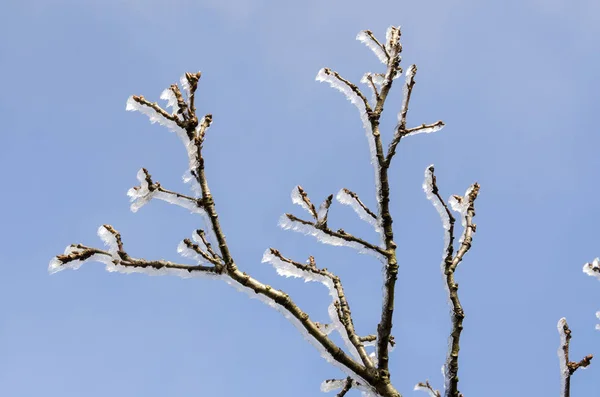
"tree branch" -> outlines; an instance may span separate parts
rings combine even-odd
[[[475,231],[476,227],[472,220],[475,215],[474,203],[479,191],[479,186],[477,182],[468,189],[465,198],[454,196],[450,206],[461,214],[464,228],[460,247],[457,253],[453,256],[454,229],[455,219],[446,203],[441,196],[438,190],[433,164],[426,169],[423,187],[427,196],[439,213],[445,232],[445,252],[442,267],[451,305],[452,315],[451,313],[452,326],[450,337],[449,349],[444,373],[446,387],[445,392],[445,397],[461,397],[458,388],[458,364],[460,345],[460,340],[465,314],[458,296],[458,285],[455,281],[454,276],[456,268],[466,253],[471,248],[472,235]]]
[[[561,341],[558,351],[561,371],[561,397],[570,397],[570,377],[580,368],[586,368],[591,362],[593,355],[588,355],[578,362],[569,361],[569,350],[570,340],[572,336],[571,331],[567,323],[566,318],[561,318],[558,323],[557,326]]]

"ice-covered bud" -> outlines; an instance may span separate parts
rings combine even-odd
[[[583,267],[583,272],[588,275],[594,277],[598,278],[600,281],[600,257],[599,259],[598,257],[594,259],[592,263],[586,263]]]

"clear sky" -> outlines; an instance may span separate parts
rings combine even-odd
[[[419,66],[408,125],[445,120],[447,128],[434,135],[410,137],[401,143],[391,174],[392,205],[400,265],[394,333],[399,345],[391,356],[392,381],[404,395],[413,395],[413,384],[428,379],[439,389],[450,322],[440,269],[443,235],[438,215],[421,190],[424,168],[434,162],[442,195],[462,194],[472,182],[480,182],[474,245],[456,273],[466,316],[460,361],[460,388],[465,396],[558,396],[559,380],[557,320],[566,315],[573,332],[572,359],[594,352],[599,362],[573,376],[573,395],[600,396],[600,333],[594,330],[600,305],[600,283],[582,273],[582,265],[600,254],[597,121],[600,99],[600,6],[593,0],[445,1],[379,1],[151,0],[105,1],[7,0],[0,15],[0,115],[3,122],[0,134],[0,267],[0,396],[234,396],[247,395],[300,397],[319,395],[320,381],[339,376],[279,313],[217,281],[107,273],[98,262],[49,276],[48,261],[71,243],[102,246],[95,230],[105,222],[120,230],[130,255],[184,261],[176,254],[176,245],[202,223],[198,216],[157,201],[132,214],[126,195],[142,165],[167,188],[188,192],[180,178],[186,167],[185,152],[176,136],[137,113],[124,112],[127,96],[140,93],[153,101],[184,72],[201,70],[198,111],[215,116],[205,144],[208,177],[230,247],[239,266],[265,283],[287,290],[313,318],[324,321],[329,300],[323,286],[279,277],[269,265],[259,263],[266,247],[273,247],[301,262],[312,253],[319,264],[341,275],[360,334],[374,333],[380,311],[381,270],[378,261],[349,249],[321,245],[312,238],[277,228],[277,220],[284,211],[305,215],[288,197],[294,185],[301,184],[316,202],[346,186],[374,207],[373,177],[366,141],[356,109],[337,92],[313,80],[321,67],[330,67],[357,84],[364,72],[381,70],[382,65],[354,36],[365,28],[382,38],[388,25],[402,25],[405,67],[414,62]],[[333,203],[329,225],[372,239],[377,237],[348,207]],[[389,142],[402,92],[397,84],[384,116],[384,142]]]

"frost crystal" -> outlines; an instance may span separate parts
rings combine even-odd
[[[356,41],[357,40],[365,44],[368,48],[372,50],[380,61],[380,62],[387,65],[388,60],[388,56],[385,50],[375,41],[373,36],[370,31],[360,31],[356,37]]]

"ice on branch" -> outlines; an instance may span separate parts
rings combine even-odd
[[[386,41],[385,48],[387,52],[387,53],[391,53],[394,45],[396,45],[400,38],[400,26],[397,27],[391,26],[386,30]]]
[[[186,132],[174,121],[166,118],[154,109],[151,107],[138,102],[134,98],[134,96],[130,96],[126,103],[126,111],[137,111],[147,116],[152,124],[157,123],[164,126],[172,132],[175,132],[180,138],[185,143],[189,142]]]
[[[592,263],[586,263],[583,267],[583,272],[588,275],[594,277],[596,277],[599,281],[600,279],[600,258],[595,258]]]
[[[162,92],[160,96],[160,99],[167,101],[167,107],[171,107],[174,115],[177,115],[179,108],[176,95],[174,93],[171,87],[169,87]]]
[[[299,232],[305,235],[310,235],[316,237],[319,242],[334,246],[340,246],[354,248],[360,253],[372,255],[384,263],[385,260],[384,256],[380,253],[361,244],[355,241],[349,241],[342,238],[325,233],[322,229],[317,229],[313,224],[306,224],[290,219],[288,215],[284,213],[281,217],[278,223],[281,228],[294,231]]]
[[[369,72],[364,74],[360,81],[360,82],[364,84],[368,84],[372,83],[379,87],[383,84],[385,78],[384,74],[380,73],[373,73]]]
[[[437,187],[435,186],[434,165],[432,164],[426,168],[425,173],[424,181],[422,186],[428,200],[432,203],[439,215],[442,222],[443,227],[446,232],[445,235],[445,248],[448,244],[449,240],[449,236],[448,232],[450,228],[450,218],[443,204],[437,195]]]
[[[456,195],[451,196],[448,201],[452,210],[460,214],[461,219],[461,223],[463,227],[463,232],[459,240],[461,244],[464,240],[465,236],[467,232],[467,213],[469,206],[469,198],[474,188],[474,184],[468,188],[463,197]]]
[[[420,134],[427,134],[437,132],[441,130],[445,125],[443,122],[439,121],[435,123],[430,125],[426,125],[424,124],[418,127],[412,128],[405,134],[402,136],[412,136]]]
[[[270,248],[265,251],[262,259],[262,263],[270,263],[279,275],[285,277],[303,278],[305,282],[318,282],[322,284],[327,288],[332,301],[328,308],[328,312],[331,323],[330,327],[338,332],[352,356],[358,361],[360,361],[360,356],[356,348],[350,340],[346,329],[339,317],[336,305],[340,305],[340,299],[331,274],[328,274],[323,271],[319,271],[314,265],[308,265],[300,267],[296,265],[291,261],[284,260],[276,250]]]
[[[354,192],[350,191],[349,189],[343,188],[338,193],[336,196],[336,200],[341,204],[350,206],[361,219],[369,224],[374,227],[375,231],[383,237],[383,230],[380,218],[379,220],[376,214],[375,214],[366,207]]]
[[[176,205],[188,210],[192,213],[205,214],[203,207],[199,204],[198,200],[172,192],[166,191],[160,187],[158,183],[152,183],[151,177],[147,170],[143,168],[138,171],[136,176],[141,186],[136,186],[128,190],[127,194],[130,198],[131,204],[130,208],[132,212],[136,212],[152,199],[158,199],[174,205]]]
[[[311,216],[316,217],[316,211],[314,205],[310,201],[306,193],[301,186],[297,186],[292,190],[291,195],[292,203],[300,206],[308,212]]]
[[[345,379],[328,379],[324,381],[321,384],[320,388],[321,392],[327,393],[336,390],[343,388],[346,384],[347,380]]]
[[[75,270],[79,269],[84,262],[91,261],[95,261],[104,262],[106,259],[106,255],[98,254],[94,254],[82,260],[79,259],[71,260],[67,262],[60,260],[58,256],[53,258],[52,259],[49,264],[48,271],[52,274],[66,269],[70,269]],[[63,257],[67,257],[74,256],[79,257],[83,253],[84,249],[79,245],[73,244],[66,247],[64,252]],[[110,260],[110,256],[107,258]]]
[[[204,258],[198,253],[189,247],[185,242],[186,241],[182,241],[178,244],[177,248],[177,252],[182,256],[186,258],[192,259],[197,262],[197,264],[205,263],[206,259]]]
[[[97,233],[98,235],[108,249],[108,251],[113,257],[117,257],[119,251],[121,247],[120,236],[113,228],[108,225],[103,225],[99,227]]]
[[[191,88],[188,80],[185,73],[180,77],[180,84],[182,88],[186,94],[188,98],[190,97],[191,93]]]
[[[569,335],[570,331],[567,324],[566,320],[563,316],[558,322],[557,327],[560,337],[560,345],[558,350],[558,354],[560,366],[561,378],[561,391],[563,391],[566,387],[565,383],[566,379],[570,376],[570,372],[568,366],[568,358],[566,354],[568,351]]]
[[[388,63],[389,56],[383,45],[376,39],[371,31],[367,30],[363,30],[356,35],[356,40],[357,40],[365,44],[368,48],[372,50],[377,57],[381,63],[386,64]]]
[[[440,392],[436,390],[435,391],[431,385],[430,385],[428,381],[424,383],[419,383],[414,387],[414,391],[423,391],[427,393],[428,393],[429,397],[441,397]]]
[[[360,95],[358,89],[354,86],[350,86],[348,82],[342,80],[340,76],[336,73],[327,68],[323,68],[317,73],[316,81],[329,83],[331,87],[343,93],[350,102],[356,106],[359,112],[361,120],[367,136],[371,157],[371,163],[375,165],[378,164],[376,154],[375,140],[372,133],[371,124],[367,113],[367,109],[365,105],[366,99]]]

